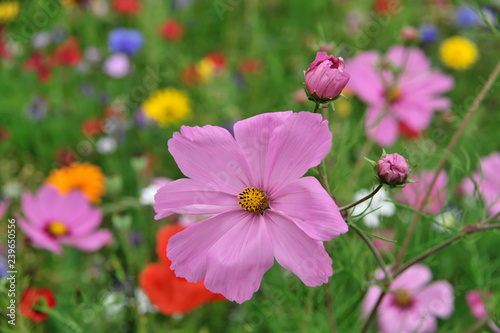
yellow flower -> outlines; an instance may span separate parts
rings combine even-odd
[[[105,191],[105,183],[104,185],[105,178],[99,166],[88,163],[75,163],[70,166],[64,167],[60,169],[53,170],[47,179],[46,182],[58,189],[61,193],[65,194],[73,190],[79,190],[93,203],[99,203]]]
[[[165,126],[171,123],[175,123],[187,117],[191,110],[189,104],[189,99],[186,93],[173,88],[168,88],[163,90],[155,92],[150,98],[143,102],[142,108],[146,117],[154,120],[162,126]]]
[[[0,23],[11,21],[15,19],[18,16],[19,12],[19,2],[0,2]]]
[[[215,69],[215,65],[211,59],[209,58],[203,58],[201,61],[196,64],[196,70],[202,82],[206,81],[212,77]]]
[[[466,38],[457,36],[446,39],[442,42],[440,46],[440,53],[441,61],[448,67],[458,70],[463,70],[467,69],[477,61],[478,55],[478,51],[477,47],[473,42]]]

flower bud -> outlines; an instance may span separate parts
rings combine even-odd
[[[343,58],[334,58],[332,55],[328,56],[326,52],[318,52],[316,58],[305,74],[305,83],[308,94],[318,102],[327,102],[336,98],[342,91],[350,79],[350,75],[344,71],[345,67]]]
[[[401,36],[404,40],[409,42],[417,39],[419,34],[418,30],[416,28],[409,26],[404,26],[401,30],[400,32]]]
[[[380,178],[383,183],[392,186],[401,185],[405,183],[408,178],[409,174],[409,168],[406,159],[402,156],[396,153],[392,154],[387,154],[377,162],[377,172]]]

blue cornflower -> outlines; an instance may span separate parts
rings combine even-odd
[[[134,54],[138,52],[142,48],[143,44],[143,38],[142,33],[135,29],[118,28],[111,31],[108,37],[108,43],[109,47],[112,52],[121,52],[129,54]]]

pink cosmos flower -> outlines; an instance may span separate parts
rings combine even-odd
[[[393,46],[384,58],[376,51],[361,52],[347,64],[351,77],[347,87],[355,92],[368,106],[365,124],[367,136],[380,145],[385,146],[393,145],[402,130],[420,132],[428,127],[436,110],[447,110],[450,106],[450,100],[440,95],[450,90],[454,85],[454,78],[432,70],[429,61],[421,50],[413,48],[406,48],[402,46]],[[397,82],[395,76],[389,69],[393,67],[402,69]],[[389,103],[386,107],[386,99]]]
[[[90,252],[97,250],[111,241],[113,235],[107,230],[95,230],[101,224],[102,214],[100,210],[92,207],[83,194],[78,191],[73,191],[65,195],[60,194],[55,188],[46,185],[39,190],[35,196],[28,192],[23,195],[21,205],[23,213],[26,218],[19,218],[19,226],[31,240],[34,246],[44,248],[57,254],[62,254],[62,244],[71,245],[81,250]]]
[[[450,317],[454,310],[454,293],[451,284],[443,280],[437,281],[429,284],[432,278],[432,272],[426,265],[416,264],[406,270],[393,281],[390,286],[390,291],[384,296],[378,309],[378,325],[380,333],[429,333],[437,330],[437,322],[436,317],[446,319]],[[382,291],[380,287],[375,285],[369,288],[362,306],[362,315],[366,316],[370,313],[378,299]],[[384,277],[380,269],[375,275]]]
[[[466,293],[466,300],[470,310],[471,314],[478,320],[483,320],[489,318],[485,309],[485,305],[482,297],[480,291],[476,290],[472,290]],[[488,324],[491,329],[496,333],[500,333],[500,329],[495,325],[493,321],[490,320]]]
[[[429,187],[434,175],[433,171],[425,170],[418,174],[412,174],[412,179],[417,183],[408,183],[396,196],[397,200],[415,209],[418,208],[429,190]],[[447,192],[446,187],[448,180],[447,173],[443,170],[439,174],[435,184],[432,189],[426,204],[423,209],[424,212],[428,214],[436,214],[447,204]]]
[[[227,129],[213,126],[195,127],[181,127],[180,133],[175,133],[168,143],[169,149],[182,172],[191,179],[180,179],[163,186],[155,196],[156,220],[174,214],[215,214],[210,218],[192,225],[171,238],[167,248],[168,257],[172,262],[171,268],[179,276],[193,283],[204,279],[204,284],[211,292],[223,294],[227,299],[241,303],[250,299],[259,288],[263,275],[274,263],[275,257],[280,265],[296,274],[308,286],[317,286],[327,282],[332,273],[332,262],[322,243],[348,231],[347,226],[333,200],[314,177],[299,178],[310,168],[319,164],[330,151],[332,140],[327,121],[322,121],[321,115],[308,112],[294,113],[290,111],[263,114],[238,122],[234,126],[234,139]]]
[[[477,190],[483,199],[485,204],[489,209],[489,213],[493,215],[500,211],[500,175],[497,170],[500,170],[500,152],[495,152],[481,159],[478,167],[479,171],[472,173],[472,178],[474,182],[469,178],[464,179],[462,183],[462,188],[466,194],[473,197],[476,190],[475,182],[478,186]]]

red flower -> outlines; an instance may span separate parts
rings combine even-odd
[[[0,27],[0,58],[4,58],[7,59],[12,58],[12,54],[11,52],[4,41],[5,30],[1,25]]]
[[[81,60],[82,56],[82,52],[80,51],[76,37],[69,37],[64,43],[57,47],[54,53],[51,58],[51,62],[52,66],[65,66],[63,65],[70,66],[75,65]]]
[[[28,287],[21,295],[20,305],[20,309],[21,315],[27,317],[36,322],[40,322],[48,318],[48,314],[37,310],[35,308],[36,305],[40,304],[42,298],[44,298],[46,303],[49,308],[54,308],[56,305],[56,300],[53,293],[50,289],[46,288],[36,288]]]
[[[201,83],[201,78],[194,64],[192,64],[185,68],[181,71],[179,79],[181,84],[186,86],[195,85]]]
[[[180,40],[184,34],[184,26],[179,22],[173,19],[170,19],[166,21],[160,26],[160,35],[164,38],[171,41],[175,42]]]
[[[77,154],[73,151],[65,148],[61,148],[55,152],[55,158],[58,163],[64,166],[68,166],[72,164],[78,160],[78,158]]]
[[[373,5],[374,9],[377,14],[383,14],[387,13],[389,14],[393,14],[400,10],[400,4],[398,0],[375,0]]]
[[[166,257],[166,249],[169,238],[185,228],[177,225],[171,225],[163,228],[157,233],[157,244],[156,251],[162,263],[157,263],[148,264],[139,277],[140,286],[154,305],[156,305],[161,313],[168,315],[187,313],[208,302],[222,300],[226,300],[221,294],[215,294],[207,290],[202,281],[195,283],[190,283],[182,278],[176,277],[174,272],[169,268],[171,264],[170,260]]]
[[[50,68],[48,64],[46,59],[42,53],[38,52],[34,52],[29,59],[26,60],[23,65],[23,70],[28,71],[32,70],[36,72],[38,76],[39,81],[43,83],[47,82],[50,78]]]
[[[421,134],[421,132],[416,131],[413,129],[409,127],[404,123],[403,122],[399,122],[399,132],[404,136],[408,138],[413,139],[419,138],[419,137]]]
[[[211,52],[207,54],[204,58],[207,58],[211,60],[214,65],[215,69],[214,68],[215,72],[219,73],[226,69],[226,60],[225,56],[222,53],[214,51],[216,52]]]
[[[104,130],[104,123],[102,119],[98,118],[92,118],[85,120],[82,126],[82,131],[84,135],[93,137],[99,135],[103,134]]]
[[[256,59],[245,59],[240,62],[240,63],[238,67],[239,72],[244,75],[248,74],[252,74],[259,73],[262,69],[262,64],[260,60]]]
[[[114,0],[112,3],[112,7],[117,13],[126,15],[130,15],[132,16],[137,14],[141,9],[141,4],[140,0]]]

